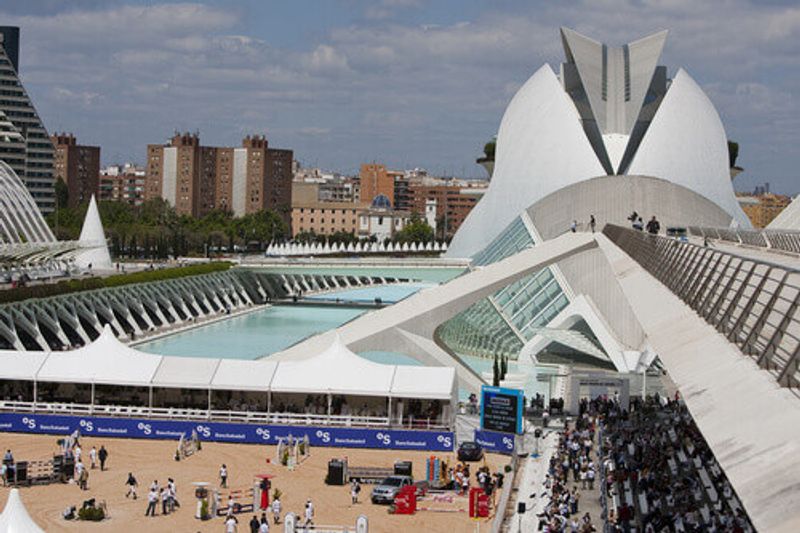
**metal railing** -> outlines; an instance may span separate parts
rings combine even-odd
[[[745,354],[755,359],[760,367],[770,372],[782,386],[797,387],[800,382],[800,313],[800,271],[783,265],[775,264],[669,238],[656,236],[608,224],[603,231],[605,235],[680,298]]]
[[[739,229],[690,226],[688,229],[690,234],[694,236],[725,241],[737,244],[742,244],[750,246],[779,250],[792,253],[800,253],[800,231],[757,229]]]
[[[391,420],[386,416],[344,415],[324,415],[301,413],[284,413],[252,411],[214,410],[178,408],[167,408],[71,403],[56,403],[16,401],[0,401],[0,412],[24,412],[79,416],[105,416],[127,418],[143,417],[168,420],[230,422],[252,424],[305,425],[319,425],[348,427],[441,430],[450,430],[449,426],[433,419],[408,416],[404,416],[402,422],[395,417]]]

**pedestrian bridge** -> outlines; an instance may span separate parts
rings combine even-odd
[[[800,531],[800,493],[797,489],[797,474],[800,470],[800,399],[798,395],[798,362],[800,330],[797,307],[800,290],[800,272],[783,261],[772,263],[718,249],[645,234],[609,225],[597,239],[651,344],[681,393],[698,426],[735,489],[756,528],[761,531]]]

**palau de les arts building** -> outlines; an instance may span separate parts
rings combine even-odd
[[[591,214],[596,218],[598,232],[604,224],[631,225],[627,219],[635,210],[646,223],[654,215],[663,229],[670,226],[749,227],[749,221],[737,203],[731,182],[726,132],[718,114],[706,94],[683,68],[669,78],[667,68],[658,64],[668,32],[663,31],[619,47],[605,45],[564,27],[561,36],[566,59],[557,73],[546,63],[518,90],[506,110],[498,132],[495,165],[490,187],[456,234],[446,256],[472,259],[473,268],[489,265],[569,231],[573,220],[586,232]],[[482,357],[499,354],[527,361],[549,355],[610,367],[622,372],[640,371],[652,362],[642,330],[603,253],[597,248],[568,258],[517,281],[463,311],[437,328],[436,336],[454,352]]]

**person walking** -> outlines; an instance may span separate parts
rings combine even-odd
[[[259,533],[260,523],[256,515],[253,515],[253,516],[249,523],[251,533]]]
[[[155,516],[156,507],[159,497],[157,492],[152,488],[148,494],[148,505],[146,511],[145,516]]]
[[[570,231],[573,233],[575,233],[577,229],[577,221],[575,220],[573,220],[570,225]]]
[[[238,529],[238,521],[234,515],[229,515],[225,522],[225,533],[237,533]]]
[[[228,474],[227,468],[225,464],[222,464],[219,471],[220,483],[220,487],[223,488],[227,488],[227,484]]]
[[[100,467],[101,471],[105,471],[105,464],[108,457],[108,452],[105,448],[105,447],[101,445],[101,447],[98,453],[99,463],[100,461]]]
[[[280,522],[281,509],[282,507],[280,499],[276,497],[271,504],[274,524],[279,524]]]
[[[269,526],[268,521],[265,516],[262,516],[259,527],[258,532],[259,533],[269,533]]]
[[[127,499],[131,494],[134,500],[137,499],[137,491],[138,483],[136,479],[133,474],[129,472],[127,480],[125,484],[128,488],[128,490],[125,496]]]
[[[358,504],[358,495],[361,489],[360,484],[355,478],[351,482],[351,500],[352,504]]]
[[[89,473],[87,469],[83,468],[80,473],[78,481],[79,481],[79,488],[82,490],[88,490],[88,481]]]
[[[646,228],[648,233],[655,235],[659,233],[660,229],[660,224],[657,220],[654,214],[651,219],[647,224]]]
[[[595,216],[592,213],[590,216],[590,220],[589,225],[590,223],[591,232],[593,233],[595,232],[596,224]]]
[[[91,470],[96,468],[97,456],[97,451],[95,446],[92,446],[92,447],[89,453],[90,461],[90,466]]]
[[[305,521],[304,526],[307,530],[309,527],[314,525],[313,519],[314,515],[314,507],[312,502],[310,498],[306,501],[305,511],[304,509]]]

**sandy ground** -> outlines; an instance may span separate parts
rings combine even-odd
[[[412,460],[415,479],[423,479],[425,475],[425,459],[431,453],[331,448],[313,448],[311,455],[294,472],[275,463],[275,446],[204,443],[201,452],[180,462],[173,461],[176,442],[120,439],[81,438],[85,462],[92,446],[105,445],[110,454],[105,471],[91,470],[87,490],[82,492],[76,485],[55,484],[20,488],[21,497],[33,519],[47,531],[136,531],[207,532],[220,532],[224,530],[222,518],[202,522],[194,518],[196,504],[192,482],[203,481],[218,485],[218,469],[224,462],[229,472],[228,486],[234,488],[252,487],[254,473],[274,474],[273,485],[282,491],[283,512],[293,511],[300,515],[307,497],[311,497],[315,505],[315,522],[319,525],[354,525],[358,515],[368,516],[371,532],[419,531],[456,533],[490,530],[488,521],[475,522],[468,517],[466,498],[457,498],[451,503],[418,502],[418,506],[463,511],[449,512],[418,511],[414,516],[388,515],[386,506],[373,505],[369,500],[370,485],[363,486],[358,504],[351,505],[348,487],[333,487],[324,484],[328,460],[347,456],[351,466],[392,466],[396,460]],[[49,459],[56,450],[56,436],[23,435],[0,433],[0,452],[10,447],[17,461]],[[145,517],[147,487],[156,478],[162,486],[169,476],[176,480],[180,507],[173,515]],[[70,505],[79,506],[89,498],[106,501],[111,518],[99,523],[63,520],[60,513]],[[126,499],[124,483],[130,470],[140,483],[138,500]],[[508,461],[504,456],[488,455],[486,460],[494,473]],[[247,532],[252,513],[239,514],[239,532]],[[9,488],[0,487],[0,505],[5,505]],[[453,465],[454,456],[440,456]],[[283,531],[274,527],[270,531]]]

